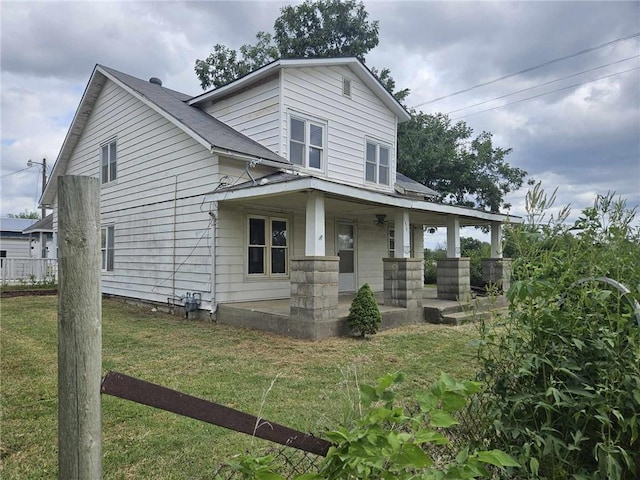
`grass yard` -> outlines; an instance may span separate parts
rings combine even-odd
[[[401,370],[409,376],[402,389],[415,391],[427,386],[444,371],[459,379],[474,378],[475,350],[469,343],[478,336],[474,325],[456,327],[424,324],[383,332],[364,340],[348,338],[330,339],[315,343],[204,322],[193,321],[111,301],[103,301],[103,371],[114,370],[251,413],[302,431],[319,433],[353,417],[358,383],[369,383],[385,373]],[[1,385],[0,475],[2,479],[49,479],[57,476],[57,296],[2,298],[0,332]],[[203,423],[113,397],[102,396],[103,470],[105,479],[210,479],[218,465],[234,454],[246,451],[259,451],[267,442]]]

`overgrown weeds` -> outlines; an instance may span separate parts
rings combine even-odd
[[[633,299],[639,299],[640,279],[640,233],[634,221],[636,211],[612,195],[598,196],[593,208],[585,209],[578,221],[571,228],[565,224],[570,210],[562,208],[555,217],[544,216],[553,205],[554,195],[549,196],[537,185],[527,196],[529,215],[527,223],[508,229],[508,245],[515,257],[513,264],[514,282],[509,292],[510,316],[499,325],[485,325],[479,357],[483,367],[481,379],[487,383],[487,388],[479,403],[487,411],[491,444],[513,454],[526,466],[529,478],[635,479],[640,469],[639,415],[640,411],[640,327],[635,321]],[[625,295],[604,277],[626,285],[632,293]]]

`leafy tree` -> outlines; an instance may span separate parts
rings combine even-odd
[[[364,60],[364,55],[378,44],[378,21],[368,21],[368,15],[362,2],[358,3],[354,0],[308,0],[296,6],[286,6],[281,9],[281,14],[274,23],[274,36],[264,32],[258,32],[256,45],[245,44],[240,49],[240,53],[223,45],[216,44],[212,53],[204,60],[196,60],[195,71],[203,89],[224,85],[278,58],[297,58],[351,56]]]
[[[347,320],[347,325],[349,329],[363,337],[367,334],[374,334],[378,331],[381,320],[381,314],[377,305],[374,294],[369,285],[366,282],[358,291],[352,303]]]
[[[478,287],[484,287],[485,283],[482,276],[482,259],[490,257],[491,247],[489,243],[470,237],[460,237],[461,256],[470,258],[470,285]]]
[[[26,208],[25,210],[17,214],[13,214],[9,213],[7,216],[10,218],[29,219],[40,219],[40,215],[38,212],[34,211],[28,211]]]
[[[473,130],[461,121],[453,124],[446,114],[429,114],[413,111],[412,119],[398,126],[398,171],[439,192],[440,196],[439,200],[443,202],[489,210],[496,213],[501,207],[508,208],[508,204],[502,205],[505,194],[520,188],[527,173],[523,170],[509,165],[504,159],[512,150],[494,146],[491,133],[483,132],[473,139]]]

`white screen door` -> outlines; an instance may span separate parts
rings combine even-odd
[[[337,241],[339,261],[339,292],[351,292],[355,291],[356,284],[355,273],[355,243],[354,239],[355,227],[353,223],[343,223],[339,222],[337,226]]]

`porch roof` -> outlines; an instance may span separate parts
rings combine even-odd
[[[259,201],[262,206],[267,198],[275,199],[305,192],[316,191],[323,192],[326,197],[353,204],[408,210],[419,220],[423,219],[425,224],[437,226],[446,226],[446,218],[451,215],[459,216],[461,226],[484,226],[494,222],[502,222],[521,223],[521,218],[499,213],[493,213],[475,209],[445,204],[404,196],[397,193],[387,193],[344,184],[327,179],[297,174],[280,172],[237,185],[218,189],[205,197],[206,202],[226,202]],[[304,202],[293,202],[289,200],[288,205],[304,206]]]

